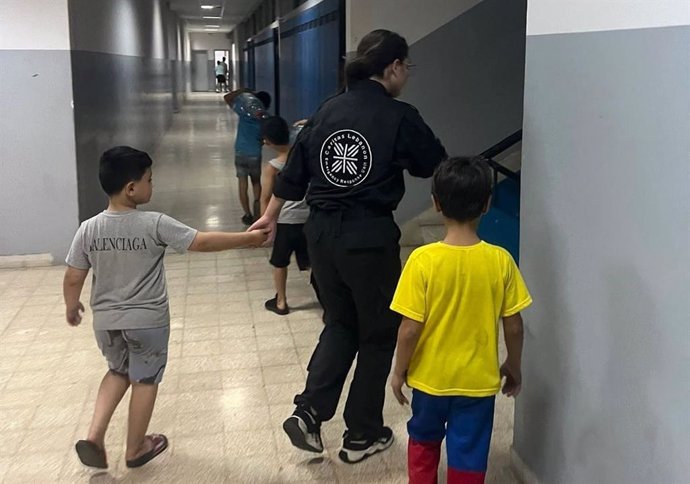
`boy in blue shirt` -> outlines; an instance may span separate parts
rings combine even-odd
[[[251,225],[260,214],[261,182],[261,163],[262,143],[260,121],[267,116],[267,112],[271,103],[271,96],[266,92],[262,91],[254,93],[250,90],[243,88],[224,95],[224,100],[239,116],[235,147],[235,163],[238,182],[240,203],[244,211],[242,222],[246,225]],[[248,184],[248,179],[251,179],[254,198],[253,215],[249,205]]]

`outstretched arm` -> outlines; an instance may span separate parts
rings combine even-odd
[[[228,232],[198,232],[192,243],[188,249],[189,251],[204,252],[214,252],[243,247],[257,247],[264,243],[267,237],[266,231],[258,230],[247,232],[232,233]]]
[[[229,93],[225,94],[223,98],[227,105],[232,108],[234,102],[237,97],[238,96],[243,93],[248,92],[252,92],[250,89],[246,88],[241,88],[236,90]]]

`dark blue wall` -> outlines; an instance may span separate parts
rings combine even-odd
[[[311,8],[291,14],[279,21],[280,49],[279,61],[276,66],[273,33],[273,29],[269,28],[252,38],[245,48],[246,57],[243,67],[246,87],[267,91],[273,95],[274,101],[272,112],[279,114],[290,123],[311,116],[325,99],[337,92],[340,80],[340,67],[343,55],[344,37],[342,17],[344,13],[344,2],[340,0],[325,0]]]
[[[276,81],[275,48],[274,29],[268,29],[254,38],[254,60],[255,64],[254,81],[254,89],[257,91],[265,91],[269,93],[273,100],[270,111],[271,114],[278,114],[275,109],[277,102]]]

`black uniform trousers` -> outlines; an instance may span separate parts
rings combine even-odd
[[[401,271],[399,239],[400,232],[391,214],[376,214],[368,211],[336,212],[313,210],[305,229],[312,267],[326,315],[326,322],[309,364],[306,387],[303,393],[295,397],[295,404],[311,406],[321,422],[331,419],[335,413],[347,375],[356,357],[357,361],[353,382],[350,387],[344,414],[346,425],[352,435],[374,438],[379,436],[383,426],[383,410],[387,378],[389,374],[401,317],[389,309]]]

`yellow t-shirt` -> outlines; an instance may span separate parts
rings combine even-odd
[[[408,369],[407,384],[411,387],[432,395],[482,397],[496,395],[500,388],[498,353],[498,318],[514,315],[530,305],[532,300],[524,281],[512,257],[505,249],[483,242],[470,246],[454,246],[439,242],[418,248],[410,256],[403,270],[392,304],[391,309],[413,320],[423,323],[424,327]]]

